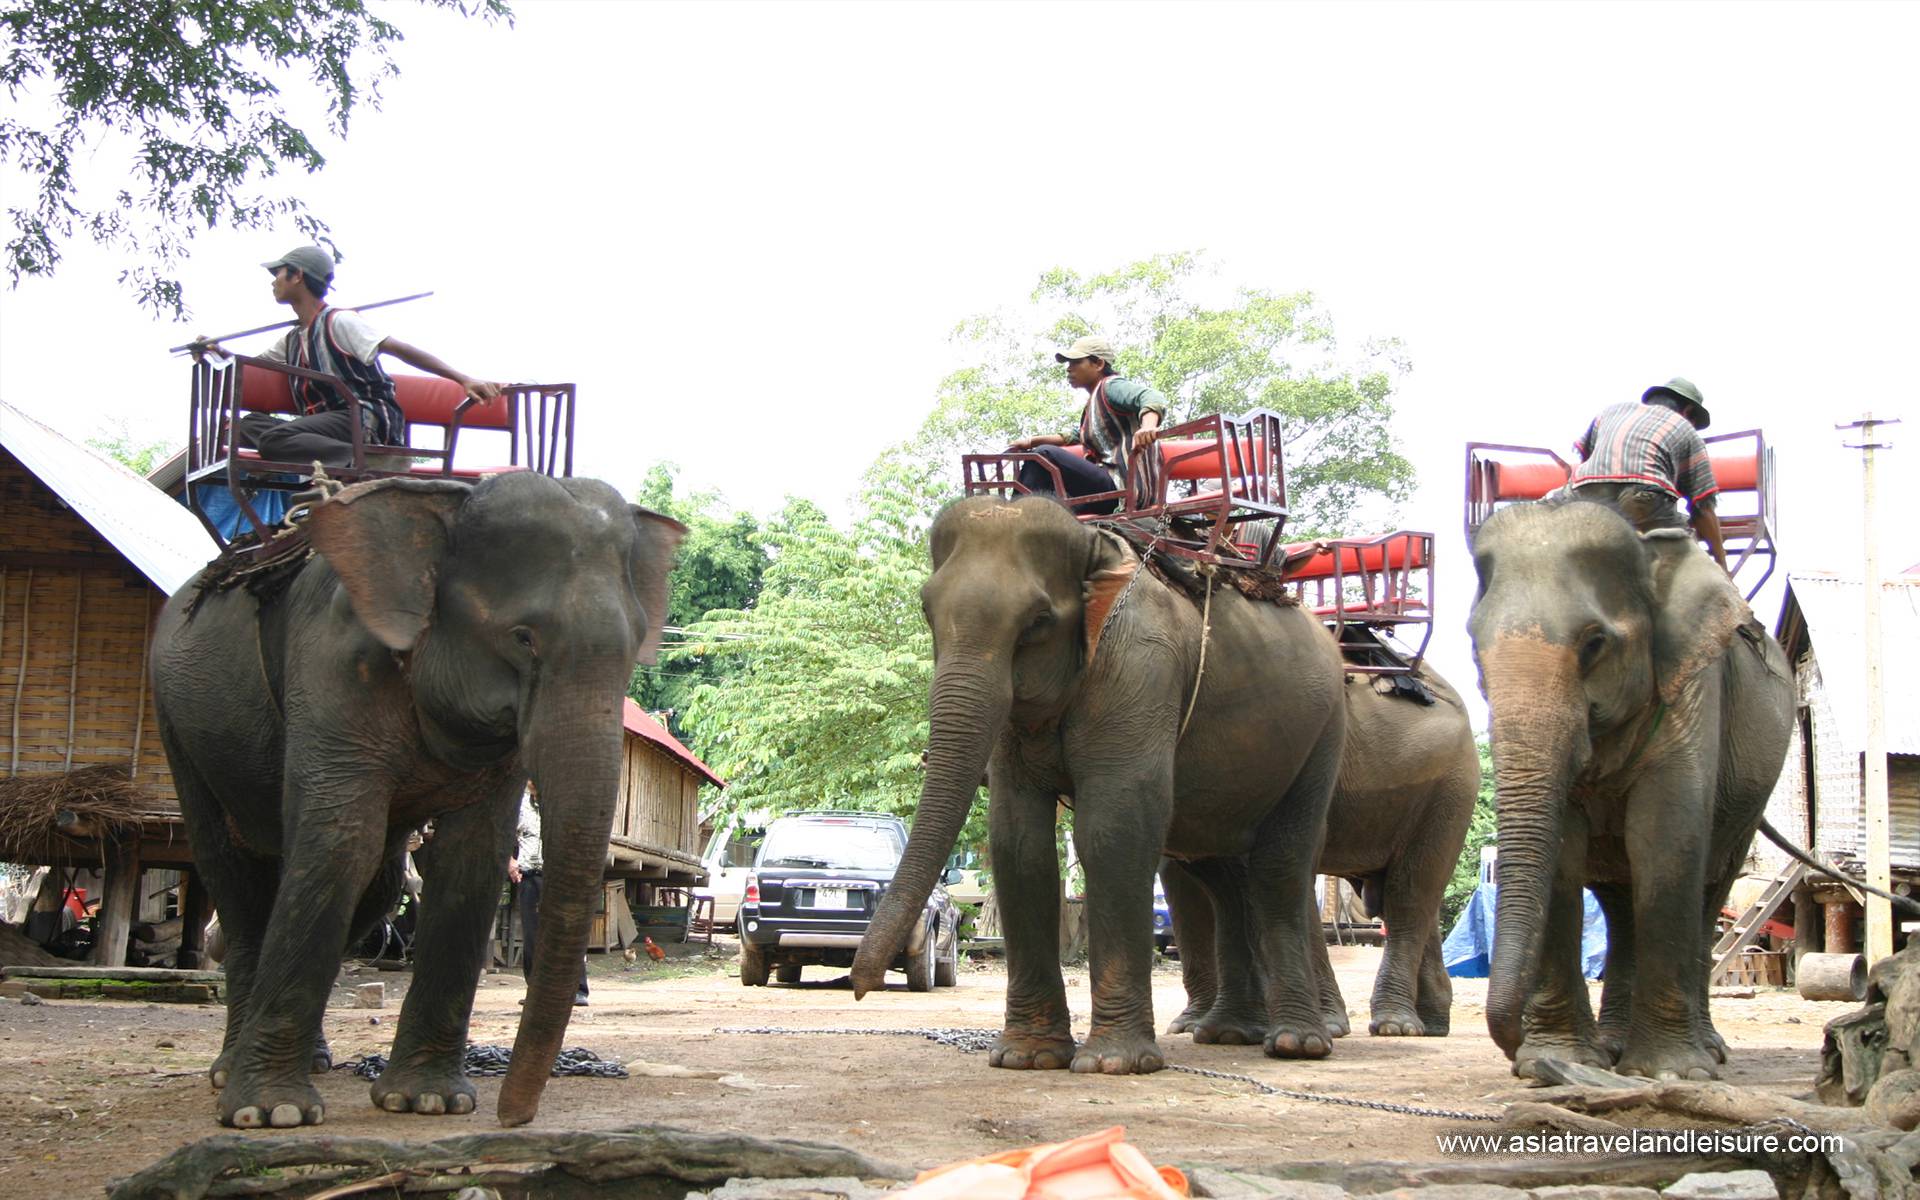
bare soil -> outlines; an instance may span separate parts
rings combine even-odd
[[[1464,1128],[1456,1122],[1259,1095],[1244,1084],[1173,1072],[1127,1078],[992,1070],[981,1056],[906,1037],[717,1034],[722,1027],[999,1027],[1006,975],[998,962],[962,964],[958,988],[911,994],[896,978],[888,992],[856,1003],[841,973],[819,970],[798,985],[743,989],[723,948],[711,957],[630,965],[593,956],[592,1007],[578,1011],[566,1042],[630,1064],[651,1063],[738,1074],[733,1080],[635,1075],[628,1079],[555,1078],[547,1089],[536,1127],[578,1130],[655,1123],[838,1143],[884,1160],[918,1168],[1119,1125],[1155,1161],[1246,1164],[1291,1160],[1435,1161],[1435,1133]],[[219,1132],[205,1072],[222,1039],[223,1008],[59,1000],[34,1006],[0,1001],[0,1197],[82,1197],[193,1140]],[[1256,1048],[1196,1046],[1187,1037],[1161,1039],[1169,1062],[1249,1075],[1279,1088],[1491,1113],[1486,1097],[1517,1086],[1484,1026],[1484,981],[1456,980],[1452,1033],[1446,1038],[1384,1039],[1366,1036],[1366,1000],[1380,951],[1351,946],[1331,951],[1355,1029],[1325,1062],[1268,1060]],[[1715,998],[1715,1021],[1734,1051],[1727,1081],[1790,1094],[1808,1092],[1816,1073],[1823,1024],[1852,1006],[1806,1002],[1788,991],[1762,990],[1751,999]],[[419,1141],[491,1128],[499,1079],[479,1079],[480,1113],[464,1117],[394,1116],[372,1107],[366,1082],[342,1070],[319,1080],[328,1120],[311,1135],[347,1134]],[[407,974],[344,973],[326,1024],[337,1061],[389,1049]],[[487,976],[475,1002],[473,1041],[510,1046],[524,989],[517,973]],[[1155,1009],[1162,1027],[1185,1003],[1176,965],[1164,962],[1155,974]],[[1086,969],[1067,969],[1077,1031],[1084,1032],[1090,1006]],[[350,984],[386,980],[386,1009],[351,1008]]]

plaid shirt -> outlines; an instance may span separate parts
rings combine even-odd
[[[1650,484],[1677,498],[1699,503],[1719,490],[1706,444],[1684,416],[1659,404],[1621,403],[1603,410],[1574,447],[1583,459],[1570,478],[1572,487],[1591,482],[1633,482]]]

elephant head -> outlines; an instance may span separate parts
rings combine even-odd
[[[922,588],[923,610],[933,633],[934,669],[929,708],[930,729],[923,790],[907,848],[856,957],[852,977],[857,996],[881,986],[884,973],[907,939],[963,825],[994,746],[1012,718],[1028,729],[1043,725],[1063,713],[1097,647],[1103,625],[1140,561],[1118,537],[1083,524],[1052,498],[1034,497],[1009,501],[977,496],[949,505],[935,521],[929,536],[933,573]]]
[[[1480,586],[1469,622],[1483,692],[1489,701],[1498,813],[1497,923],[1487,1010],[1490,1033],[1511,1058],[1523,1040],[1522,1016],[1539,965],[1546,911],[1558,865],[1567,803],[1577,783],[1618,779],[1643,766],[1649,752],[1685,739],[1699,722],[1694,699],[1704,670],[1718,662],[1750,611],[1723,571],[1679,529],[1639,535],[1616,513],[1598,504],[1570,500],[1516,506],[1495,514],[1477,533],[1472,547]]]
[[[406,662],[421,734],[430,753],[457,769],[478,770],[512,761],[537,784],[541,801],[546,878],[538,956],[498,1109],[501,1121],[511,1125],[532,1119],[571,1014],[578,962],[586,947],[593,903],[600,894],[608,836],[619,789],[624,695],[635,661],[652,661],[665,619],[672,557],[685,528],[667,517],[629,505],[605,483],[522,472],[491,477],[474,486],[450,481],[383,480],[357,485],[316,508],[308,523],[312,544],[334,570],[353,616]]]

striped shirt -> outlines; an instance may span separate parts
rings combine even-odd
[[[1572,487],[1591,482],[1637,482],[1654,486],[1677,498],[1697,503],[1719,491],[1706,445],[1686,417],[1661,405],[1621,402],[1602,411],[1574,447],[1583,459],[1570,478]]]
[[[339,376],[363,405],[364,430],[370,443],[386,445],[406,444],[405,417],[395,400],[395,384],[378,362],[379,344],[385,339],[356,313],[325,306],[315,321],[304,328],[297,327],[261,358]],[[344,409],[344,402],[332,384],[297,378],[293,382],[296,401],[305,414]]]
[[[1100,379],[1089,396],[1075,441],[1085,447],[1091,461],[1108,467],[1118,487],[1124,488],[1128,482],[1128,468],[1134,434],[1139,430],[1145,411],[1155,411],[1165,420],[1166,404],[1164,396],[1149,385],[1115,376]],[[1143,479],[1135,489],[1137,499],[1144,503],[1153,483]]]

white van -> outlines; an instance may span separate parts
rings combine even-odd
[[[694,897],[711,896],[713,900],[713,922],[716,928],[733,928],[756,854],[766,832],[764,820],[735,817],[717,827],[701,857],[708,872],[707,885],[693,889]]]

